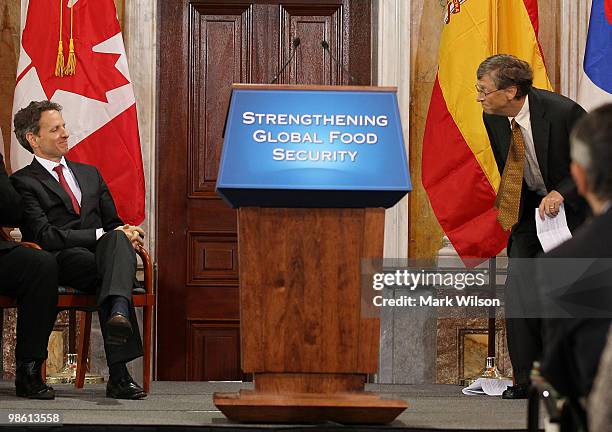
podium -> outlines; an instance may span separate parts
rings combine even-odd
[[[364,312],[364,283],[362,271],[363,260],[383,258],[384,208],[393,205],[411,189],[394,88],[234,85],[226,125],[224,145],[216,191],[238,211],[240,302],[241,363],[244,373],[254,373],[254,390],[214,394],[214,404],[232,421],[262,423],[316,423],[331,421],[346,424],[385,424],[394,420],[408,405],[402,400],[380,398],[378,394],[364,391],[367,375],[378,372],[380,322],[378,318]]]

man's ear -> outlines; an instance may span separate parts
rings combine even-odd
[[[515,98],[518,91],[517,87],[515,86],[511,86],[504,89],[504,92],[509,102]]]
[[[28,142],[32,148],[33,149],[35,148],[35,144],[37,147],[36,140],[36,136],[34,133],[30,132],[27,132],[25,136]]]
[[[585,169],[574,161],[572,161],[570,167],[571,174],[577,186],[578,192],[583,198],[587,194],[589,190],[586,173]]]

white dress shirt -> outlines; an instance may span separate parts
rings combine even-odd
[[[78,202],[80,207],[81,203],[82,193],[73,173],[67,165],[66,161],[63,156],[59,163],[62,167],[63,167],[62,171],[67,183],[74,195]],[[53,169],[59,164],[53,161],[49,160],[36,156],[34,156],[39,163],[59,182],[59,176]]]
[[[541,195],[547,195],[547,191],[538,162],[534,144],[530,119],[529,101],[526,95],[523,106],[515,118],[508,117],[511,124],[513,118],[519,126],[525,145],[525,163],[524,178],[528,188],[533,191],[535,191]]]

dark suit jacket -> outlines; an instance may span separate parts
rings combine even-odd
[[[20,224],[22,213],[22,207],[21,198],[10,183],[5,167],[2,155],[0,153],[0,226],[15,227]],[[14,248],[18,245],[17,243],[4,241],[0,240],[0,251]]]
[[[560,318],[543,320],[544,353],[542,364],[542,373],[551,384],[564,395],[576,398],[589,395],[610,326],[611,318],[589,318],[584,312],[574,318]],[[563,298],[568,299],[576,299],[577,304],[595,305],[607,317],[612,309],[612,225],[612,208],[607,212],[594,218],[579,228],[574,234],[573,238],[546,254],[540,264],[540,268],[544,267],[554,272],[562,265],[566,272],[569,266],[568,259],[549,265],[548,258],[594,258],[590,268],[596,270],[583,273],[584,269],[583,265],[578,265],[581,277],[569,287],[563,289]],[[540,280],[545,281],[548,276],[540,274]],[[569,306],[567,302],[561,302],[567,311]],[[588,314],[593,317],[594,312]]]
[[[539,167],[548,192],[556,190],[564,197],[565,207],[568,224],[571,230],[581,224],[588,212],[588,206],[582,197],[578,195],[576,186],[570,174],[570,154],[569,135],[575,123],[585,112],[583,108],[572,100],[553,92],[532,88],[529,93],[529,105],[533,139]],[[503,173],[511,139],[510,125],[507,117],[488,114],[484,113],[483,117],[494,155],[500,174]],[[525,217],[530,219],[534,218],[533,210],[529,209]],[[523,215],[523,209],[521,204],[519,222],[514,228],[520,225]]]
[[[22,196],[24,208],[23,224],[21,228],[24,239],[38,243],[45,250],[56,251],[74,247],[94,248],[96,243],[96,229],[101,228],[108,231],[124,224],[117,214],[113,199],[107,186],[96,168],[90,165],[67,161],[69,167],[73,173],[82,193],[80,216],[74,211],[70,198],[59,183],[35,158],[32,163],[12,175],[11,180],[15,188]]]

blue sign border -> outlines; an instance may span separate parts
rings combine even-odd
[[[412,189],[411,185],[396,94],[394,89],[359,87],[320,87],[236,85],[232,89],[216,191],[234,207],[249,205],[280,207],[315,207],[323,205],[337,207],[360,207],[391,206]],[[273,116],[283,113],[306,117],[314,113],[327,116],[362,115],[385,114],[388,124],[352,126],[324,125],[292,125],[264,124],[264,117],[259,117],[260,122],[253,124],[253,115],[244,113],[264,113]],[[272,147],[283,157],[285,149],[297,149],[301,155],[314,155],[333,152],[335,157],[351,152],[355,154],[352,161],[272,161]],[[369,133],[369,138],[379,140],[374,144],[343,143],[338,139],[334,142],[323,142],[317,133],[324,137],[332,128],[346,134],[349,140],[361,133]],[[320,144],[305,142],[271,144],[276,139],[289,130],[302,137],[307,134],[318,137]],[[257,143],[253,131],[256,127],[259,134]],[[361,156],[365,162],[354,163]],[[264,131],[269,134],[265,140]],[[249,198],[249,191],[255,195]]]

